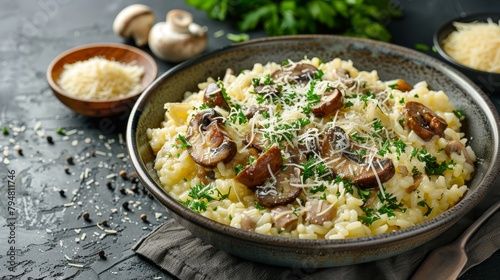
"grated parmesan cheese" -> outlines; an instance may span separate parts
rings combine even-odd
[[[79,61],[72,64],[65,64],[58,82],[61,87],[70,94],[83,99],[102,100],[107,100],[125,96],[131,93],[139,84],[144,72],[144,68],[133,63],[126,64],[101,57],[94,57],[84,61]]]
[[[500,73],[500,25],[489,19],[487,22],[478,22],[466,23],[454,22],[457,31],[452,32],[443,42],[443,48],[446,53],[458,62],[466,66],[483,71],[496,73]]]

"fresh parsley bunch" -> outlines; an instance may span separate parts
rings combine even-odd
[[[394,17],[402,16],[400,9],[389,0],[314,0],[310,1],[290,0],[281,1],[273,0],[186,0],[188,4],[200,10],[206,11],[211,18],[221,20],[234,20],[238,25],[238,29],[244,32],[262,28],[270,36],[302,34],[337,34],[374,39],[384,41],[390,41],[391,35],[386,27]]]

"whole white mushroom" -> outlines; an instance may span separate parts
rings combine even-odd
[[[165,22],[157,22],[152,28],[149,35],[149,46],[152,52],[160,59],[171,62],[180,62],[186,60],[203,52],[206,48],[208,39],[207,36],[207,28],[199,25],[193,22],[192,14],[184,10],[174,9],[167,13]]]
[[[115,34],[124,38],[133,38],[136,45],[140,47],[146,45],[148,42],[148,37],[151,27],[155,20],[155,16],[153,12],[150,7],[142,4],[134,4],[128,6],[118,13],[113,23],[113,30]]]

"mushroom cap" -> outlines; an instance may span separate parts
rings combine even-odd
[[[447,127],[446,121],[430,109],[424,105],[418,102],[410,101],[405,103],[404,111],[406,118],[406,123],[411,130],[412,130],[425,141],[430,141],[436,134],[440,137],[444,136],[444,131]]]
[[[198,164],[207,168],[212,168],[216,166],[218,162],[228,163],[234,157],[237,151],[237,146],[227,134],[220,125],[222,121],[219,114],[214,109],[206,109],[208,110],[201,111],[190,120],[186,135],[186,139],[190,144],[188,151],[192,159]]]
[[[118,13],[113,23],[113,32],[118,35],[124,38],[129,38],[133,37],[136,43],[136,45],[141,46],[145,45],[148,41],[149,30],[154,22],[155,16],[153,12],[149,6],[141,4],[133,4],[126,7]]]

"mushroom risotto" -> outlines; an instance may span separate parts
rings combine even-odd
[[[411,85],[402,79],[381,82],[376,71],[361,71],[355,68],[352,62],[339,59],[324,62],[317,58],[280,63],[254,64],[253,69],[235,73],[229,68],[222,79],[209,78],[198,86],[200,91],[186,93],[183,103],[165,103],[166,114],[160,128],[147,129],[150,144],[156,155],[155,169],[166,192],[187,207],[217,222],[257,233],[304,239],[339,239],[381,234],[408,227],[435,217],[456,204],[467,190],[466,184],[474,172],[475,155],[460,130],[463,111],[455,109],[444,92],[430,90],[425,80]]]

